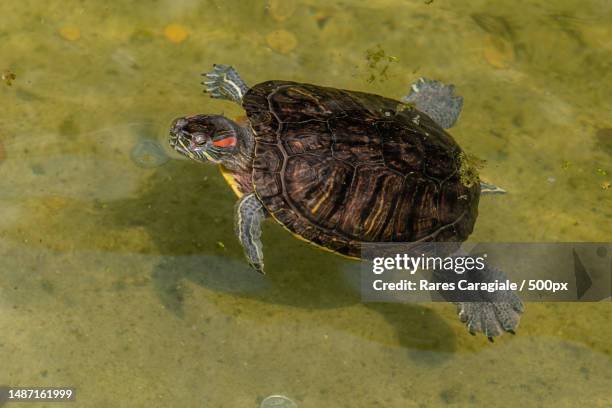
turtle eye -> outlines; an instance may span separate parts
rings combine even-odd
[[[197,146],[201,146],[205,144],[207,139],[204,135],[200,134],[195,134],[197,135],[193,135],[191,140],[192,144],[193,145]]]
[[[189,146],[192,151],[197,151],[205,149],[210,139],[207,137],[201,134],[200,134],[191,135],[191,137],[189,142]]]

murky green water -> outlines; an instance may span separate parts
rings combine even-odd
[[[514,1],[315,1],[55,1],[22,0],[0,4],[0,68],[6,79],[0,85],[0,385],[77,387],[77,407],[255,407],[266,395],[282,393],[304,407],[566,406],[612,406],[611,304],[528,304],[518,333],[489,344],[483,336],[469,337],[450,305],[362,304],[346,261],[291,238],[282,228],[269,222],[264,231],[268,276],[260,277],[249,270],[232,231],[234,197],[214,167],[200,166],[175,156],[159,167],[150,155],[141,166],[134,164],[134,147],[145,138],[165,142],[171,119],[190,113],[223,113],[231,117],[242,115],[237,105],[209,99],[200,92],[199,75],[214,63],[234,64],[250,84],[269,79],[289,79],[401,97],[416,77],[427,76],[454,83],[467,102],[453,135],[470,152],[488,161],[482,175],[511,192],[504,197],[483,197],[473,241],[611,241],[612,222],[612,3],[606,0]],[[394,56],[370,66],[367,52]]]

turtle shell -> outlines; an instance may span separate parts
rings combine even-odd
[[[362,242],[403,242],[428,241],[455,242],[465,240],[472,231],[476,219],[480,188],[477,182],[470,188],[461,183],[459,174],[461,149],[451,136],[425,114],[398,101],[371,94],[285,81],[268,81],[255,86],[243,97],[243,104],[255,136],[255,145],[252,178],[255,192],[270,214],[288,230],[310,242],[348,256],[359,257]]]

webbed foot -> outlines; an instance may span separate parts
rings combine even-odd
[[[515,294],[513,299],[509,299],[511,303],[473,302],[457,303],[457,312],[460,319],[465,324],[470,334],[483,333],[490,341],[506,332],[513,334],[518,326],[523,309],[523,305]]]
[[[454,125],[461,111],[463,104],[463,97],[454,95],[454,85],[446,85],[441,82],[424,78],[419,78],[416,82],[412,84],[410,94],[402,98],[403,101],[415,104],[418,110],[425,113],[439,125],[444,128],[449,128]]]
[[[492,341],[494,337],[499,336],[506,332],[514,334],[524,310],[523,304],[517,294],[509,288],[490,291],[484,288],[493,282],[501,283],[509,281],[506,274],[500,270],[487,264],[483,269],[472,269],[462,274],[455,273],[454,271],[434,270],[433,277],[437,282],[448,283],[455,288],[463,288],[450,291],[443,291],[439,293],[448,301],[456,304],[459,318],[465,324],[470,334],[482,333]],[[478,289],[466,290],[471,286]],[[465,255],[460,251],[459,256],[461,257]]]
[[[202,83],[205,87],[205,92],[209,93],[212,98],[231,100],[241,105],[242,101],[242,98],[249,89],[245,82],[240,77],[234,68],[228,65],[220,64],[214,64],[212,71],[202,74],[206,78]]]

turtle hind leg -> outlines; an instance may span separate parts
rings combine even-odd
[[[202,74],[206,79],[201,84],[205,86],[205,92],[210,94],[212,98],[223,99],[229,100],[241,104],[243,97],[249,89],[245,82],[240,77],[235,69],[228,65],[218,64],[214,64],[212,71]]]
[[[466,280],[468,284],[475,284],[492,283],[496,281],[505,282],[507,278],[503,272],[485,263],[483,270],[472,269],[463,274],[458,274],[451,270],[433,270],[433,278],[436,282],[452,284],[455,290],[441,291],[440,295],[448,301],[456,304],[459,318],[465,324],[470,334],[482,333],[492,341],[494,337],[499,336],[506,332],[513,334],[518,326],[524,309],[522,302],[515,292],[511,290],[498,290],[491,292],[482,290],[476,291],[466,291],[458,289],[460,280]],[[461,251],[454,256],[463,257],[467,256]]]
[[[403,102],[414,103],[419,111],[424,112],[440,126],[447,129],[453,126],[457,120],[463,105],[463,97],[454,95],[454,85],[446,85],[441,82],[424,78],[419,78],[416,82],[412,84],[410,94],[402,98]]]
[[[495,185],[481,180],[480,182],[481,194],[507,194],[506,190],[503,189]]]
[[[499,336],[505,332],[514,334],[520,320],[520,316],[523,311],[522,303],[518,306],[512,302],[501,303],[495,302],[462,302],[456,304],[457,308],[457,313],[460,319],[466,326],[470,334],[474,335],[479,332],[482,333],[492,342],[495,337]]]
[[[261,223],[265,217],[265,211],[262,204],[253,192],[243,196],[237,203],[235,209],[235,232],[244,250],[245,255],[250,265],[258,272],[264,274],[264,267],[261,237]]]

